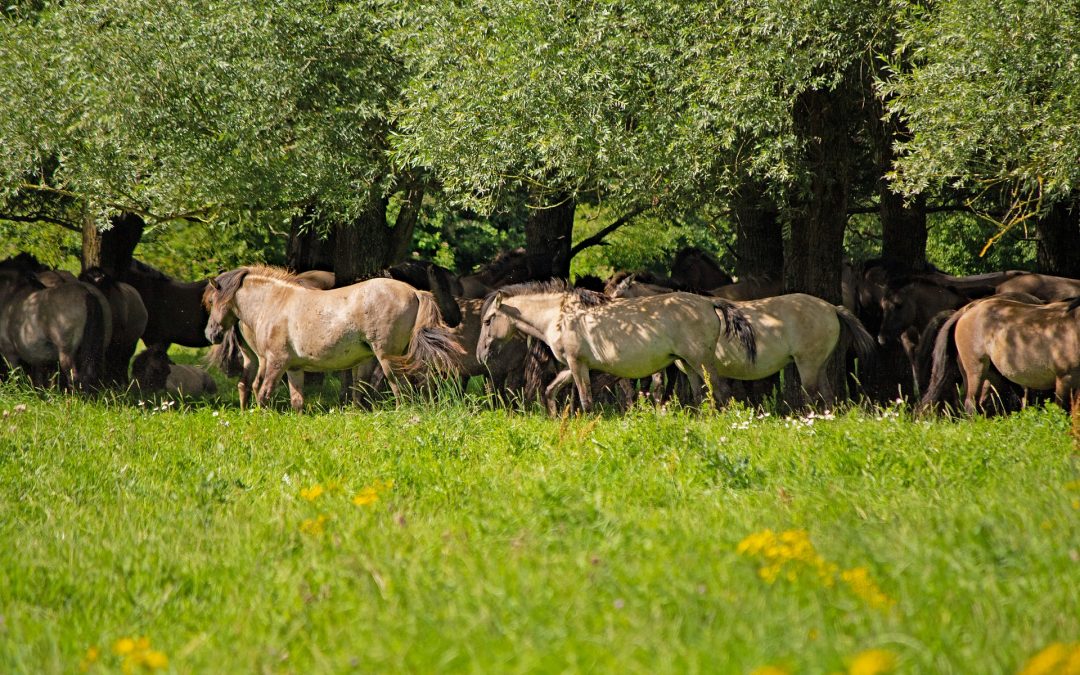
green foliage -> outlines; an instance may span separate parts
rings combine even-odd
[[[1051,201],[1066,197],[1080,187],[1080,12],[1076,1],[1060,3],[1028,2],[1021,0],[947,0],[924,7],[921,3],[905,4],[907,20],[896,58],[895,73],[884,85],[884,93],[891,98],[891,109],[903,118],[913,135],[899,146],[903,152],[896,169],[897,184],[910,194],[950,184],[979,192],[1000,186],[1017,190],[1016,198],[1042,195]]]
[[[898,411],[854,412],[831,419],[756,419],[748,410],[706,415],[639,409],[624,417],[555,420],[458,404],[302,415],[188,404],[124,404],[34,394],[8,385],[0,391],[0,537],[0,601],[0,669],[6,672],[73,672],[92,646],[100,649],[97,671],[119,670],[112,647],[119,638],[146,636],[176,672],[242,672],[287,668],[298,672],[567,671],[747,673],[763,665],[786,663],[796,672],[840,672],[853,654],[875,646],[898,654],[903,673],[1014,672],[1044,646],[1080,635],[1080,591],[1072,549],[1080,534],[1067,416],[1054,407],[995,420],[919,422]],[[740,541],[765,530],[803,530],[816,555],[839,568],[833,586],[803,575],[765,582],[755,558],[737,553]],[[860,568],[892,603],[877,607],[839,578],[839,571]]]

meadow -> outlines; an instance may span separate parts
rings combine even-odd
[[[1080,639],[1080,470],[1067,415],[1052,405],[994,419],[919,419],[901,405],[794,416],[735,407],[721,413],[640,407],[625,414],[549,419],[539,413],[494,409],[482,398],[460,396],[449,402],[340,410],[324,400],[301,417],[279,408],[241,413],[230,390],[218,400],[177,402],[106,396],[90,400],[3,384],[0,392],[0,673],[87,672],[443,672],[997,673],[1036,672]]]

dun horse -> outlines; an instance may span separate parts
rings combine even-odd
[[[941,401],[947,394],[950,346],[954,345],[964,383],[964,407],[969,414],[984,406],[992,384],[1004,385],[1000,378],[1029,389],[1054,391],[1057,402],[1067,408],[1080,385],[1080,317],[1077,313],[1080,299],[1037,305],[1000,297],[990,297],[971,303],[955,313],[942,327],[935,341],[931,382],[922,404],[932,405]]]
[[[256,266],[238,268],[211,280],[204,301],[211,314],[205,330],[207,340],[218,343],[229,326],[239,323],[245,343],[258,359],[257,369],[248,364],[238,386],[243,407],[247,405],[251,384],[257,383],[256,401],[264,406],[282,372],[287,373],[292,407],[299,411],[303,406],[303,373],[307,371],[333,371],[356,367],[368,369],[380,366],[396,396],[399,392],[394,376],[401,369],[415,370],[425,364],[452,371],[460,349],[441,322],[438,309],[430,294],[420,292],[407,284],[391,279],[377,278],[333,290],[320,291],[302,287],[291,273],[280,269]]]
[[[550,412],[554,413],[555,394],[572,380],[576,386],[583,407],[587,412],[593,407],[589,370],[597,370],[625,378],[644,378],[679,361],[694,385],[695,391],[701,391],[702,373],[706,373],[714,387],[719,385],[718,343],[730,344],[730,352],[739,351],[738,361],[753,361],[755,350],[754,333],[743,314],[729,302],[685,293],[670,293],[651,297],[616,300],[598,293],[570,287],[564,281],[522,283],[499,290],[487,298],[481,313],[482,324],[477,353],[480,362],[486,361],[495,343],[509,340],[520,332],[547,344],[557,361],[566,367],[547,387],[545,395]]]
[[[35,385],[44,387],[46,375],[59,363],[61,385],[84,389],[96,386],[101,378],[105,347],[111,337],[111,323],[103,298],[94,290],[79,283],[63,283],[51,288],[45,287],[30,271],[2,270],[0,274],[0,357],[12,364],[26,366]]]

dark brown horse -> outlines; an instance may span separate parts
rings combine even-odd
[[[142,338],[146,346],[155,346],[167,349],[170,344],[175,343],[190,347],[203,347],[209,345],[204,333],[209,314],[201,302],[209,280],[190,282],[179,281],[140,261],[134,259],[122,280],[134,287],[139,294],[147,310],[147,323]]]
[[[131,285],[116,280],[98,267],[86,269],[79,277],[79,281],[93,285],[104,295],[109,305],[112,324],[112,336],[105,353],[105,366],[104,379],[107,386],[126,386],[128,379],[128,368],[139,340],[143,335],[147,322],[148,313],[140,295]]]
[[[1055,302],[1080,296],[1080,280],[1062,277],[1039,274],[1025,274],[1011,278],[997,286],[996,290],[998,294],[1011,293],[1026,293],[1034,296],[1045,302]]]
[[[715,256],[697,247],[686,247],[677,252],[673,260],[671,268],[671,279],[691,292],[702,293],[733,283],[733,279],[721,267]]]

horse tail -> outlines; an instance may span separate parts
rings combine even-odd
[[[86,321],[84,325],[82,339],[76,352],[75,359],[77,371],[83,390],[95,389],[100,386],[104,373],[105,355],[108,338],[108,325],[105,310],[96,293],[86,290],[83,294],[86,311]]]
[[[876,343],[874,339],[854,313],[841,305],[835,305],[836,313],[841,324],[841,328],[850,335],[857,358],[865,364],[869,365],[874,361],[876,354]]]
[[[529,338],[527,342],[527,351],[521,367],[523,371],[523,395],[526,400],[535,400],[539,397],[544,397],[546,388],[550,381],[546,376],[550,369],[550,365],[556,360],[550,348],[544,341],[534,338]]]
[[[445,324],[450,327],[456,327],[461,323],[462,317],[461,309],[452,292],[451,278],[446,269],[435,265],[430,265],[427,269],[427,276],[431,292],[438,306]]]
[[[242,373],[243,365],[242,341],[237,324],[225,331],[222,341],[218,344],[213,345],[207,353],[204,361],[206,365],[215,367],[229,377],[237,377]]]
[[[751,363],[755,361],[757,352],[756,339],[753,327],[745,313],[730,301],[713,297],[712,302],[714,309],[724,325],[724,333],[726,337],[735,337],[744,347]]]
[[[921,333],[915,356],[916,384],[920,392],[926,392],[932,368],[933,355],[936,339],[944,324],[952,317],[956,310],[944,310],[934,315]]]
[[[431,293],[417,292],[416,295],[419,305],[408,349],[404,355],[391,358],[391,364],[411,374],[426,367],[445,374],[457,372],[459,365],[459,358],[465,351],[443,323],[441,313]]]
[[[954,344],[953,333],[957,322],[965,312],[963,308],[954,313],[941,325],[934,342],[932,357],[932,367],[930,379],[926,392],[920,402],[920,407],[929,408],[941,402],[950,386],[955,380],[958,369],[955,350],[949,347]]]

